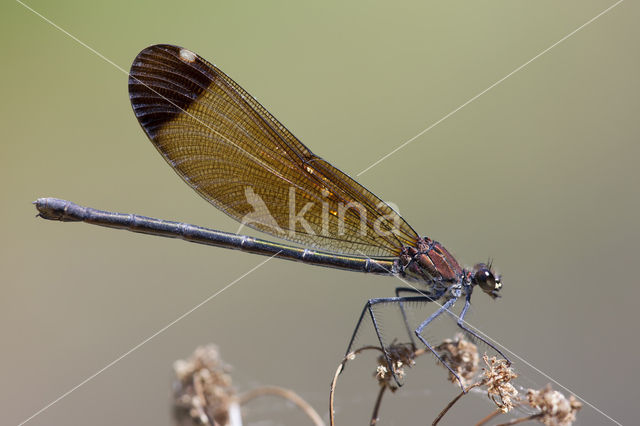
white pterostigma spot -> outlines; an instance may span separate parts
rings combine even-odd
[[[182,48],[184,49],[180,49],[179,55],[181,60],[188,63],[192,63],[196,60],[196,56],[197,57],[195,53],[189,50]]]

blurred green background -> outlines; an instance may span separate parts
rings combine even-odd
[[[360,177],[359,181],[385,200],[393,201],[416,230],[441,241],[467,266],[491,256],[504,278],[503,298],[495,302],[477,292],[471,322],[540,369],[622,423],[633,424],[637,418],[638,286],[640,103],[638,4],[627,0]],[[238,225],[203,201],[172,172],[145,137],[130,109],[126,75],[16,2],[2,3],[2,113],[0,233],[1,423],[16,425],[263,260],[246,254],[89,226],[38,221],[31,201],[51,195],[100,208],[183,221],[234,232]],[[353,176],[613,4],[600,0],[455,2],[403,1],[105,2],[32,0],[27,4],[126,70],[139,50],[155,42],[183,45],[215,63],[257,98],[316,153]],[[327,418],[328,385],[366,298],[392,295],[395,280],[272,260],[32,420],[33,425],[171,424],[171,364],[205,342],[217,342],[225,359],[235,367],[234,380],[241,390],[268,383],[295,389]],[[404,387],[383,401],[381,425],[407,425],[428,423],[457,391],[431,359],[423,358]],[[366,424],[377,391],[371,358],[345,370],[337,396],[338,424]],[[276,400],[249,407],[248,424],[308,424],[290,405]],[[492,410],[481,396],[465,400],[442,424],[470,424]],[[590,407],[583,408],[578,425],[613,424]],[[548,379],[532,373],[531,379],[544,386]]]

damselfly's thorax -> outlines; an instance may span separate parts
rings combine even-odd
[[[427,237],[423,237],[418,239],[415,247],[404,247],[399,257],[399,263],[400,269],[408,279],[429,283],[434,282],[442,282],[451,283],[459,281],[464,275],[464,270],[450,253],[439,243]]]
[[[402,276],[409,280],[423,283],[428,285],[430,294],[437,297],[442,296],[452,284],[458,284],[470,291],[473,286],[478,285],[486,293],[494,298],[499,297],[498,293],[502,286],[500,278],[491,270],[491,264],[477,263],[472,270],[463,269],[454,257],[438,242],[426,237],[418,238],[416,247],[403,247],[398,260],[398,268]]]

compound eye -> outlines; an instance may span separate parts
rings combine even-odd
[[[501,288],[501,282],[497,281],[493,273],[487,268],[483,266],[483,268],[478,269],[474,275],[474,281],[486,292],[492,292]]]

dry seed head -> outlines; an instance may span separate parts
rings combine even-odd
[[[230,367],[221,360],[218,349],[215,345],[199,346],[187,360],[177,360],[174,364],[174,370],[178,380],[176,384],[175,405],[187,411],[192,418],[202,424],[210,424],[211,419],[215,420],[216,424],[223,425],[228,424],[229,406],[235,398],[235,391],[232,386],[232,382],[230,374]]]
[[[542,416],[539,421],[546,425],[551,426],[569,426],[575,421],[577,412],[583,405],[572,395],[567,399],[563,394],[558,391],[553,390],[549,384],[541,390],[535,390],[531,389],[527,390],[527,398],[529,405],[536,409],[540,410]]]
[[[479,357],[476,345],[469,341],[464,339],[464,335],[460,333],[453,339],[446,339],[439,345],[434,348],[441,358],[445,362],[456,372],[460,378],[463,386],[467,387],[472,381],[478,371]],[[449,370],[449,380],[454,383],[457,382],[457,378]]]
[[[406,375],[405,367],[412,367],[415,363],[415,352],[413,348],[410,344],[392,344],[385,350],[390,360],[396,376],[401,381]],[[387,361],[384,355],[378,357],[375,377],[381,386],[385,386],[394,391],[398,388],[393,381],[392,383],[393,376],[388,367]]]
[[[518,392],[510,381],[518,376],[509,366],[506,360],[501,359],[499,360],[495,357],[490,358],[484,353],[483,358],[487,368],[483,368],[484,372],[484,376],[481,382],[482,385],[487,387],[487,393],[489,397],[497,406],[502,412],[507,413],[514,407],[514,402],[519,402]]]
[[[375,377],[380,381],[387,381],[389,376],[388,373],[388,369],[385,365],[378,364],[376,371]],[[381,361],[379,358],[379,362]]]

